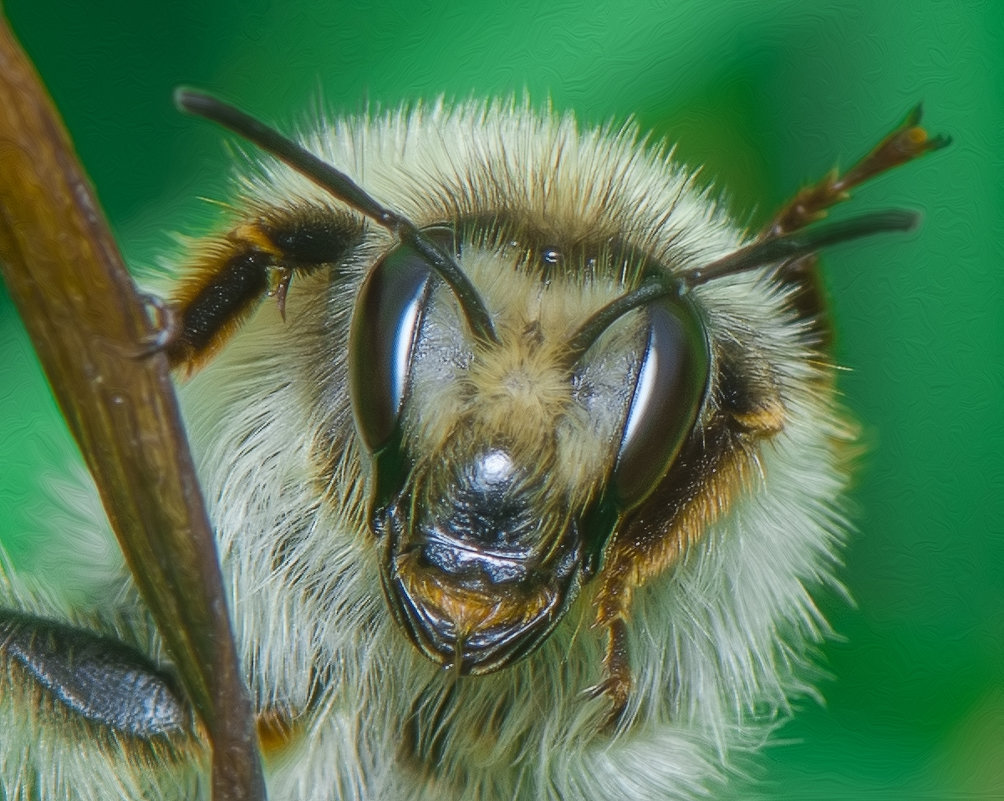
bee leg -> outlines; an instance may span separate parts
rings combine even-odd
[[[613,731],[621,720],[628,703],[633,684],[627,639],[627,627],[624,619],[618,618],[607,623],[607,643],[603,661],[604,679],[597,684],[587,688],[586,695],[591,698],[606,697],[611,704],[602,727],[608,733]]]
[[[842,175],[834,168],[816,184],[802,189],[783,207],[760,233],[761,240],[779,236],[798,230],[824,217],[828,208],[849,198],[851,189],[888,170],[915,159],[928,152],[947,146],[951,140],[943,135],[932,137],[919,125],[922,109],[918,103],[909,113],[901,124],[879,142],[877,146]]]
[[[593,629],[605,629],[606,641],[603,663],[603,680],[586,689],[586,696],[593,698],[603,696],[609,700],[610,706],[604,726],[607,733],[614,730],[624,714],[633,686],[628,638],[627,618],[634,586],[630,578],[630,567],[626,560],[615,559],[603,569],[601,585],[596,597],[596,617],[593,623]]]
[[[814,185],[802,189],[782,207],[757,238],[761,241],[788,234],[824,217],[828,208],[849,198],[851,190],[881,173],[950,144],[950,138],[942,135],[930,137],[920,125],[921,109],[919,105],[912,109],[902,123],[885,137],[863,158],[841,176],[835,168]],[[818,346],[822,349],[828,348],[832,340],[832,331],[827,317],[816,253],[786,260],[777,270],[778,278],[792,289],[790,304],[799,316],[813,326]]]
[[[303,206],[298,209],[267,209],[256,218],[238,225],[226,235],[210,242],[194,259],[189,276],[183,280],[173,302],[177,331],[166,349],[173,367],[184,365],[191,369],[205,362],[238,328],[265,297],[274,296],[284,319],[286,294],[294,273],[308,273],[340,263],[358,242],[361,231],[359,220],[328,208]]]
[[[119,641],[67,625],[9,610],[0,610],[0,664],[9,681],[28,687],[30,695],[42,699],[43,707],[97,725],[117,735],[149,740],[192,732],[192,714],[171,676],[159,669],[140,653]],[[12,694],[8,686],[4,694]]]

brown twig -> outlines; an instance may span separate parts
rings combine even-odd
[[[241,681],[214,541],[180,420],[165,355],[150,344],[157,334],[150,315],[151,304],[134,287],[64,128],[32,66],[0,16],[0,267],[63,413],[98,486],[106,510],[142,594],[157,622],[184,684],[213,744],[213,799],[264,799],[264,787],[250,705]]]

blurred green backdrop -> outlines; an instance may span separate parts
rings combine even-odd
[[[336,112],[420,97],[530,93],[593,123],[635,115],[641,126],[678,143],[678,154],[726,190],[740,218],[761,221],[803,181],[859,156],[921,99],[930,130],[954,135],[952,148],[883,178],[860,193],[854,211],[899,206],[923,209],[927,218],[919,232],[835,248],[824,260],[838,328],[838,359],[852,369],[841,378],[847,402],[861,418],[867,450],[854,494],[859,528],[847,553],[844,577],[858,607],[830,598],[824,608],[843,638],[824,649],[832,680],[822,685],[825,707],[807,700],[753,774],[764,799],[1004,799],[1004,354],[1002,247],[1004,212],[1004,7],[993,1],[946,4],[903,2],[592,2],[444,3],[392,0],[370,6],[333,0],[296,2],[178,0],[162,3],[7,0],[6,12],[50,87],[131,262],[149,263],[170,246],[169,235],[207,218],[203,197],[222,196],[227,159],[217,129],[174,112],[170,92],[180,82],[210,88],[275,122],[302,123],[319,101]],[[0,296],[0,531],[17,564],[34,565],[39,474],[60,468],[62,425],[5,293]]]

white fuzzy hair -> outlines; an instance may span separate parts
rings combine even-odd
[[[792,697],[812,692],[812,653],[828,630],[810,594],[833,582],[833,568],[845,525],[838,508],[846,479],[841,454],[849,430],[834,403],[831,375],[768,269],[723,278],[692,290],[712,343],[739,340],[763,353],[773,368],[785,413],[783,430],[757,447],[754,478],[674,564],[635,592],[627,622],[633,689],[622,724],[612,733],[602,729],[608,702],[585,691],[602,680],[603,631],[595,629],[590,585],[542,647],[527,658],[490,676],[455,679],[418,653],[392,621],[380,588],[377,548],[365,522],[368,457],[355,434],[346,386],[346,345],[354,298],[374,254],[387,247],[389,235],[376,227],[346,266],[338,294],[319,275],[293,281],[284,325],[272,304],[265,304],[217,357],[183,389],[183,400],[206,497],[217,529],[239,647],[256,704],[300,715],[292,744],[268,759],[271,800],[380,799],[385,801],[691,799],[713,795],[789,712]],[[580,131],[572,118],[518,104],[437,104],[327,124],[303,141],[384,203],[422,225],[504,209],[568,236],[610,231],[678,274],[697,268],[743,244],[745,236],[665,151],[645,146],[632,127]],[[84,727],[59,732],[8,689],[0,706],[0,726],[22,734],[1,738],[0,781],[12,800],[40,787],[42,798],[194,797],[206,754],[196,746],[168,771],[155,755],[138,759],[86,741]],[[160,645],[131,591],[96,600],[91,615],[36,601],[11,578],[14,603],[114,633],[160,660]],[[268,209],[340,208],[338,202],[287,169],[266,164],[241,180],[239,212],[248,219]],[[427,764],[401,757],[401,743],[411,715],[420,722],[411,747]],[[342,448],[331,467],[323,452],[333,429]],[[120,611],[99,615],[103,603]]]

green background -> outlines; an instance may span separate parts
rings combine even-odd
[[[202,197],[221,197],[227,161],[218,131],[172,111],[170,93],[179,82],[209,88],[278,123],[301,123],[318,104],[339,112],[420,97],[529,93],[594,123],[634,115],[642,127],[678,142],[678,154],[724,188],[740,218],[761,221],[802,182],[861,155],[921,99],[930,130],[954,135],[953,147],[887,176],[860,192],[851,213],[900,205],[925,211],[920,231],[837,247],[824,259],[838,332],[837,357],[849,370],[840,380],[846,399],[863,423],[864,455],[854,492],[857,526],[842,573],[857,606],[829,598],[823,606],[843,638],[826,646],[825,707],[806,701],[753,771],[764,797],[780,799],[1004,799],[1004,402],[1004,283],[1001,240],[1004,229],[1004,4],[887,2],[665,3],[465,3],[384,2],[369,8],[342,2],[63,2],[7,0],[6,11],[54,95],[131,262],[148,263],[172,246],[168,235],[207,218]],[[0,299],[0,531],[17,563],[32,567],[38,477],[63,457],[57,414],[5,293]]]

